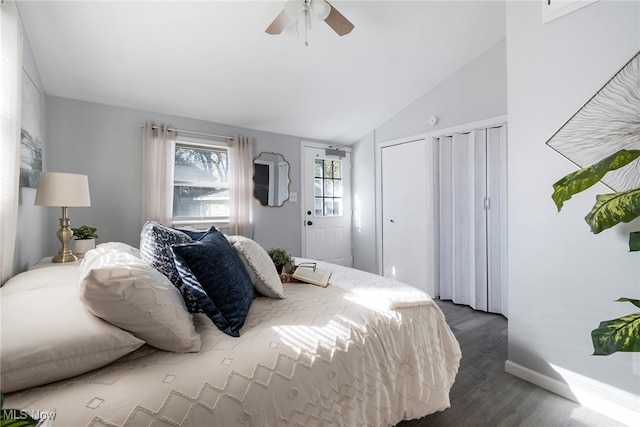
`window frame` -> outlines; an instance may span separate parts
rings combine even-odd
[[[173,176],[172,193],[177,185],[175,174],[175,151],[179,148],[185,148],[215,150],[224,150],[227,154],[227,162],[231,163],[230,154],[230,147],[228,142],[224,141],[219,141],[202,138],[187,137],[178,135],[175,140],[174,157],[172,165],[173,169]],[[177,217],[174,212],[172,200],[172,226],[192,227],[200,229],[207,228],[213,225],[219,228],[228,228],[230,223],[230,216],[220,216],[204,217],[196,216],[192,217],[182,216]],[[227,178],[227,188],[230,188],[229,175]],[[180,181],[180,185],[184,185],[189,181]],[[198,187],[197,182],[193,182],[193,186]]]

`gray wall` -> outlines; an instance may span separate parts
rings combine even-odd
[[[86,174],[89,178],[92,207],[69,209],[72,226],[87,224],[97,227],[99,236],[98,243],[118,240],[138,247],[141,224],[141,152],[142,123],[149,120],[169,124],[180,129],[224,135],[242,134],[252,138],[254,145],[254,155],[267,151],[281,153],[291,165],[291,191],[300,193],[300,142],[302,138],[256,131],[201,121],[50,96],[45,98],[48,123],[48,142],[45,148],[46,170]],[[263,207],[253,200],[254,239],[265,247],[284,247],[294,255],[299,255],[301,250],[300,207],[299,202],[286,202],[283,207]],[[23,210],[31,213],[47,210],[47,231],[21,249],[29,263],[33,263],[44,255],[53,255],[59,248],[59,242],[55,236],[60,212],[53,208],[33,207],[33,199],[24,202]],[[19,220],[19,232],[18,241],[23,242],[26,234],[25,217],[21,216]]]
[[[371,272],[377,272],[376,248],[375,163],[375,142],[384,142],[500,116],[507,115],[506,54],[506,41],[503,40],[491,48],[429,92],[425,94],[354,145],[353,160],[354,227],[353,242],[354,267]],[[438,116],[439,120],[435,127],[427,123],[432,115]]]
[[[604,357],[593,357],[590,333],[602,321],[639,311],[631,305],[613,302],[620,297],[640,298],[640,254],[628,252],[628,231],[640,229],[640,221],[606,230],[598,235],[592,235],[583,219],[595,201],[595,195],[608,191],[601,183],[571,199],[559,214],[550,198],[553,183],[566,174],[576,170],[575,166],[546,146],[545,142],[640,49],[640,2],[605,2],[601,1],[546,24],[541,23],[540,2],[507,2],[507,59],[509,122],[508,140],[509,146],[508,174],[509,194],[509,362],[529,370],[524,372],[541,381],[551,378],[578,391],[597,394],[602,398],[629,404],[628,395],[614,397],[612,390],[629,392],[639,418],[640,360],[637,354],[619,353]]]

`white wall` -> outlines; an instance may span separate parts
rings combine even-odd
[[[637,311],[632,305],[612,302],[620,296],[640,298],[640,253],[628,253],[628,231],[640,229],[640,221],[592,235],[583,219],[593,204],[595,194],[608,191],[601,184],[567,202],[562,212],[558,214],[550,197],[553,183],[566,174],[575,170],[573,165],[545,145],[546,140],[616,73],[640,48],[640,3],[599,1],[578,11],[547,24],[542,24],[540,2],[507,2],[507,54],[509,141],[509,324],[509,370],[598,409],[610,405],[618,405],[607,411],[609,416],[623,416],[631,411],[640,418],[640,359],[630,353],[593,357],[590,333],[600,322]]]
[[[377,128],[354,145],[353,162],[354,223],[353,244],[354,266],[365,271],[377,272],[376,250],[375,191],[375,143],[388,141],[505,115],[507,114],[506,65],[506,41],[502,40],[479,57],[474,59],[470,63]],[[436,126],[429,125],[429,116],[437,115],[439,120]]]
[[[141,227],[141,173],[142,153],[141,149],[142,123],[149,120],[166,123],[181,129],[226,135],[240,134],[252,137],[254,145],[254,156],[263,151],[280,152],[290,164],[291,190],[300,193],[300,142],[302,138],[263,132],[148,112],[48,96],[46,100],[47,120],[49,124],[45,149],[46,161],[45,170],[87,174],[89,178],[92,206],[85,208],[69,208],[72,226],[86,224],[98,227],[99,242],[122,241],[138,247]],[[301,251],[300,207],[298,202],[287,202],[281,207],[263,207],[254,200],[254,239],[266,248],[281,247],[288,249],[292,255],[299,255]],[[27,241],[29,226],[27,217],[20,216],[18,241],[26,254],[23,269],[43,256],[56,254],[60,245],[55,236],[60,212],[52,208],[33,207],[33,200],[25,200],[25,208],[31,212],[46,211],[47,229],[34,240]]]

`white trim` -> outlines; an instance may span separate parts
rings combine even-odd
[[[469,123],[455,126],[443,129],[439,129],[428,133],[429,136],[433,138],[444,136],[457,133],[463,133],[470,132],[475,130],[488,128],[492,127],[496,127],[507,123],[508,116],[504,115]]]
[[[550,366],[559,373],[566,382],[559,381],[508,360],[505,364],[505,372],[529,382],[565,398],[578,403],[587,408],[626,425],[636,425],[640,415],[640,401],[637,395],[619,389],[571,371],[566,370],[556,366]]]

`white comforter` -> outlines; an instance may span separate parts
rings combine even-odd
[[[414,419],[449,407],[449,393],[459,366],[460,348],[437,305],[425,294],[403,284],[352,269],[324,264],[319,267],[333,270],[330,286],[324,288],[298,283],[284,285],[289,298],[281,300],[262,297],[255,299],[239,339],[222,334],[203,314],[193,316],[202,339],[202,350],[198,353],[170,353],[145,346],[105,367],[81,376],[5,396],[4,407],[56,412],[54,426],[276,426],[280,425],[375,426],[393,425],[404,419]]]

